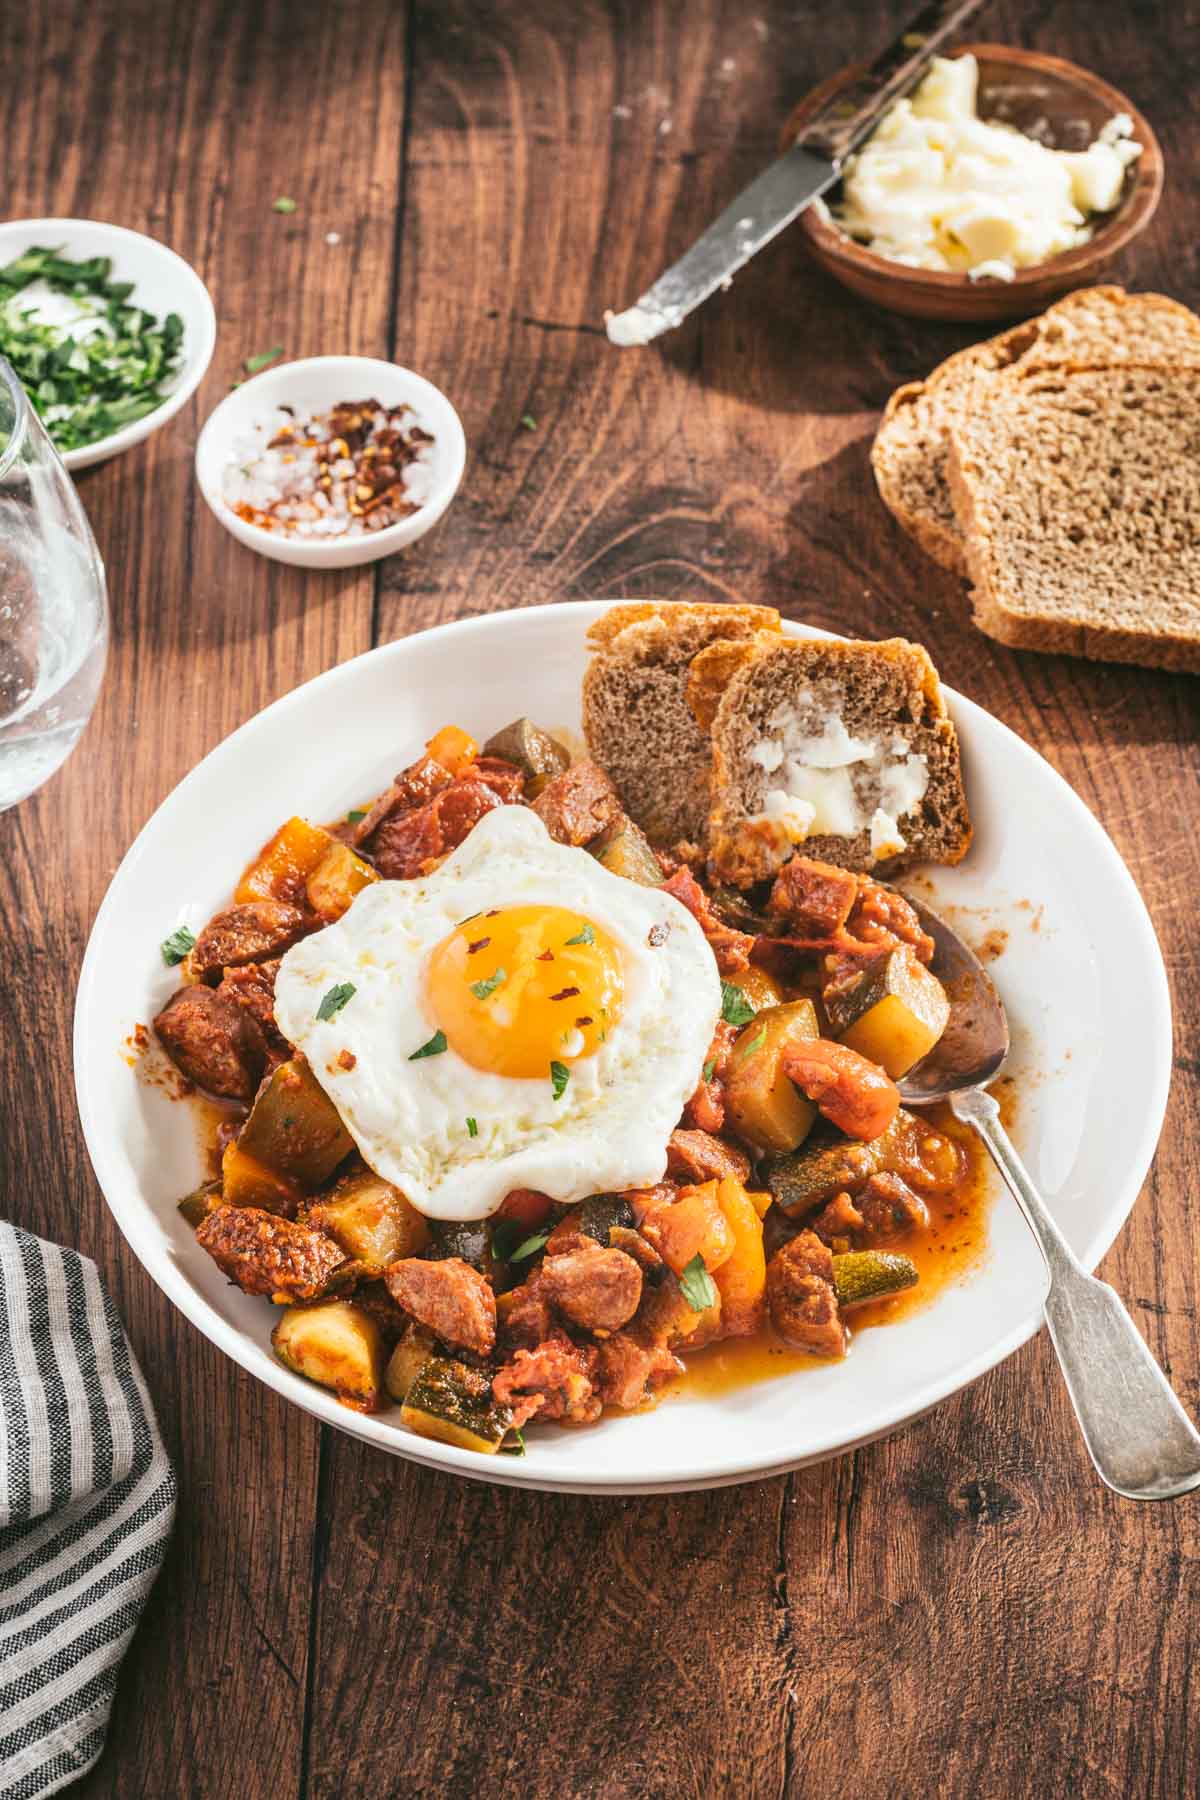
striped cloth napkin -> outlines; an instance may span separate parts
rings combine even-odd
[[[103,1745],[119,1665],[165,1553],[175,1510],[175,1478],[159,1435],[148,1394],[119,1319],[92,1261],[0,1222],[0,1800],[33,1800],[75,1781],[97,1760]]]

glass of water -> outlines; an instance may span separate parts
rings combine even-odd
[[[0,810],[13,806],[47,781],[71,753],[93,709],[104,670],[108,636],[108,612],[104,570],[78,492],[9,364],[0,356]]]

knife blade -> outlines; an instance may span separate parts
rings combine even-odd
[[[643,346],[679,324],[718,288],[724,288],[753,256],[840,179],[843,162],[872,129],[888,106],[911,90],[943,43],[981,9],[985,0],[931,0],[849,88],[842,89],[800,132],[795,142],[734,199],[684,255],[629,308],[619,313],[605,312],[607,338],[618,347]]]

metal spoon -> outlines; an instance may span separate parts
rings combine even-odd
[[[1200,1437],[1113,1288],[1086,1273],[1064,1238],[1002,1126],[999,1105],[985,1089],[999,1074],[1009,1052],[1009,1030],[1002,1001],[978,960],[949,927],[921,903],[907,896],[936,946],[931,967],[946,988],[952,1005],[949,1026],[936,1047],[898,1086],[905,1104],[918,1107],[947,1099],[956,1117],[976,1129],[1022,1212],[1042,1252],[1051,1281],[1044,1305],[1048,1328],[1089,1453],[1101,1478],[1120,1495],[1140,1501],[1177,1497],[1200,1486]]]

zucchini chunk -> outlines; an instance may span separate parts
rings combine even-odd
[[[870,1176],[888,1166],[889,1157],[894,1156],[902,1135],[913,1123],[912,1115],[900,1109],[888,1130],[870,1143],[849,1140],[830,1127],[822,1126],[818,1134],[792,1154],[773,1159],[760,1171],[767,1187],[782,1211],[797,1220],[827,1203],[839,1192],[859,1189]]]
[[[334,1239],[349,1256],[361,1262],[369,1274],[380,1274],[392,1261],[417,1255],[430,1243],[428,1222],[408,1201],[399,1189],[368,1169],[342,1177],[326,1200],[309,1208],[308,1222]]]
[[[511,1411],[493,1400],[490,1376],[453,1358],[429,1355],[410,1384],[401,1411],[401,1422],[419,1435],[484,1454],[497,1453],[509,1428]]]
[[[277,1357],[291,1370],[335,1391],[339,1398],[365,1411],[374,1411],[379,1401],[384,1356],[382,1335],[373,1317],[344,1300],[332,1300],[315,1305],[287,1307],[270,1338]]]
[[[782,1054],[790,1044],[820,1037],[815,1007],[809,999],[800,999],[764,1009],[743,1028],[732,1049],[726,1083],[726,1104],[735,1132],[762,1151],[786,1152],[794,1150],[806,1139],[817,1115],[817,1107],[802,1095],[779,1067]]]
[[[893,1080],[900,1079],[927,1055],[944,1032],[950,1016],[950,1005],[942,984],[905,946],[869,965],[850,986],[827,993],[824,998],[831,1031],[843,1043],[882,1067]]]
[[[459,1258],[485,1275],[490,1275],[494,1266],[486,1222],[432,1220],[427,1222],[432,1238],[433,1248],[431,1254],[435,1259]]]
[[[609,871],[640,885],[654,887],[663,885],[664,876],[657,858],[647,839],[633,820],[623,816],[587,846],[589,852]]]
[[[403,1403],[421,1368],[433,1353],[433,1338],[426,1328],[413,1323],[395,1346],[388,1361],[384,1376],[384,1386],[389,1396],[398,1403]]]
[[[906,1256],[875,1251],[859,1251],[834,1255],[832,1259],[834,1284],[839,1304],[842,1310],[903,1291],[917,1284],[918,1272],[913,1262]]]
[[[600,1193],[588,1196],[566,1215],[566,1220],[575,1225],[579,1231],[605,1247],[609,1247],[611,1230],[615,1227],[632,1228],[635,1222],[632,1204],[625,1194]]]
[[[353,1142],[332,1102],[328,1099],[305,1062],[297,1058],[280,1064],[259,1090],[249,1116],[237,1140],[237,1148],[247,1156],[306,1191],[315,1191],[324,1183],[353,1148]]]
[[[548,778],[563,772],[570,765],[570,755],[564,746],[526,717],[520,717],[490,737],[484,745],[484,755],[505,760],[519,767],[527,779],[539,777]]]
[[[208,1180],[177,1202],[177,1209],[188,1225],[194,1230],[198,1228],[210,1211],[222,1201],[222,1184],[220,1180]]]

